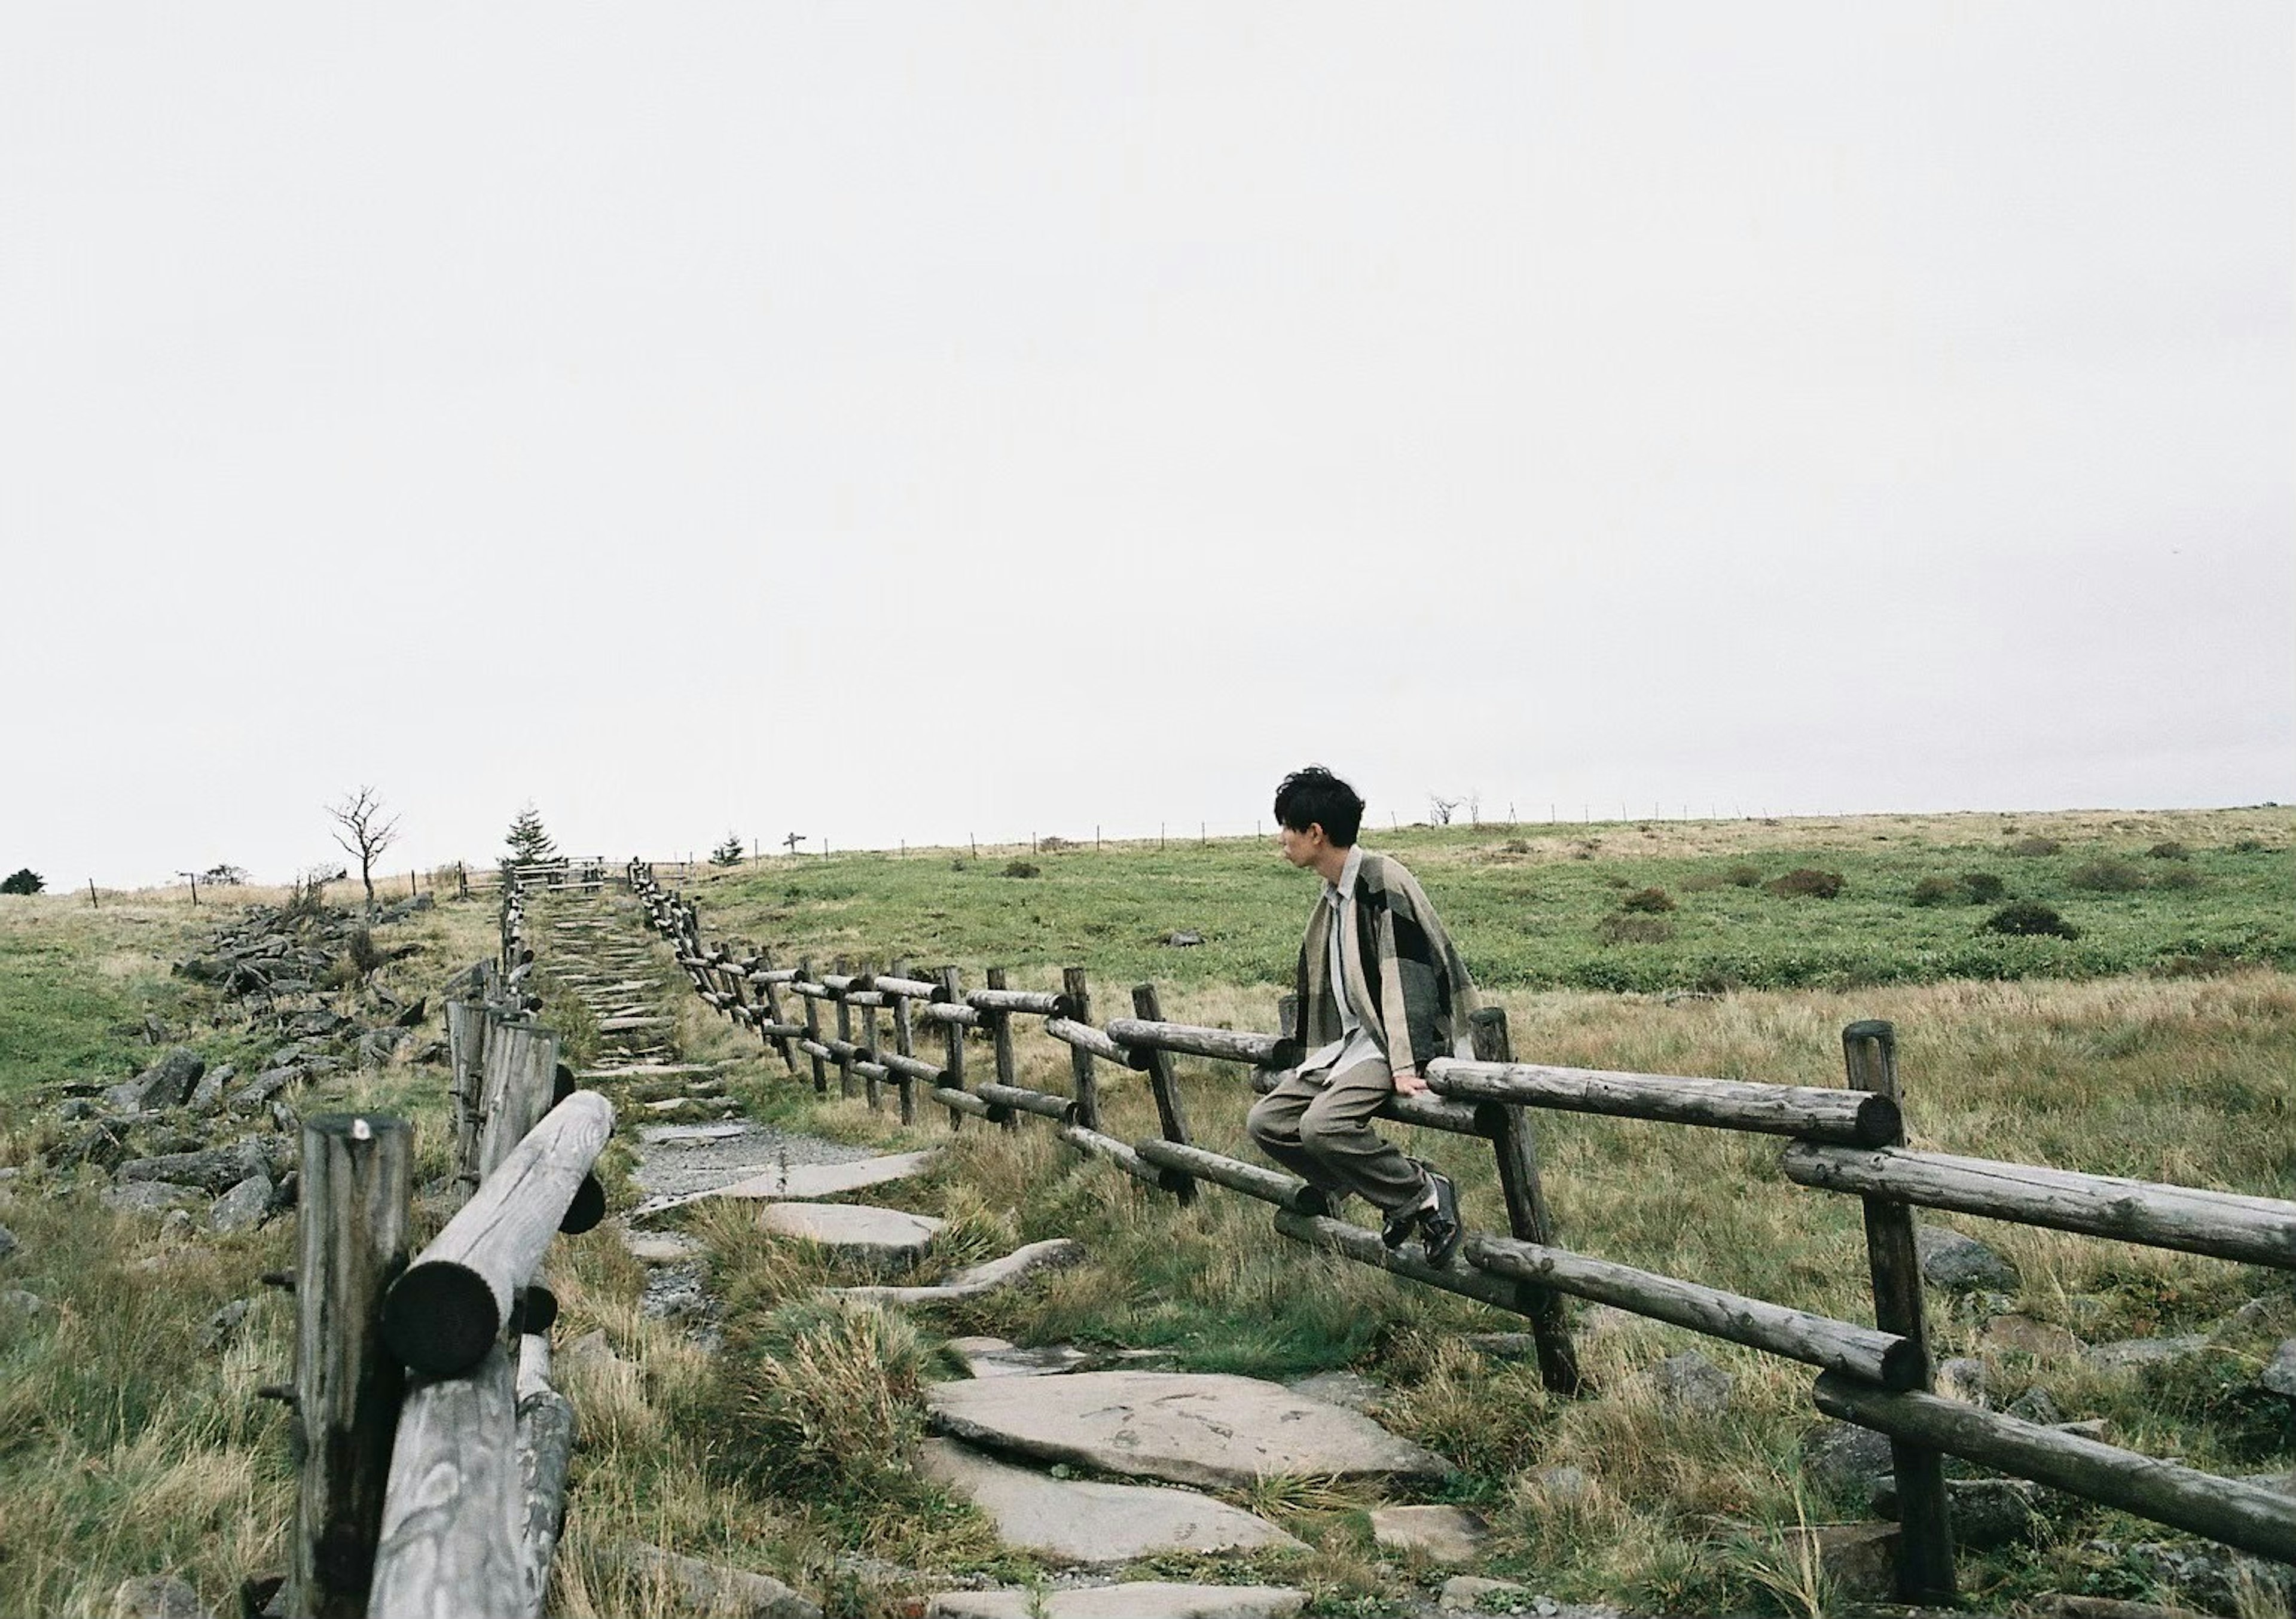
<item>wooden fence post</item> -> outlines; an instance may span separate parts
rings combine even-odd
[[[1069,1045],[1074,1082],[1075,1123],[1095,1132],[1101,1128],[1101,1121],[1094,1056],[1080,1045]],[[1090,1025],[1092,1016],[1088,982],[1085,969],[1078,966],[1063,969],[1063,994],[1071,1005],[1068,1017],[1078,1023]]]
[[[892,997],[893,1028],[896,1051],[904,1059],[914,1058],[914,1033],[909,998],[904,994]],[[904,1071],[898,1076],[897,1086],[899,1118],[904,1124],[914,1123],[916,1080],[913,1074]],[[905,958],[892,962],[892,977],[906,978],[910,974],[910,964]]]
[[[952,1022],[942,1025],[945,1038],[944,1083],[946,1088],[960,1091],[964,1090],[964,1029],[960,1024]],[[959,969],[954,965],[945,965],[936,969],[935,977],[947,1003],[953,1005],[964,1005]],[[956,1109],[949,1108],[948,1112],[951,1132],[961,1129],[964,1115]]]
[[[802,993],[800,997],[803,1003],[806,1041],[814,1049],[808,1052],[815,1093],[819,1097],[827,1095],[826,1070],[820,1053],[821,1030],[816,997]],[[812,958],[800,958],[799,969],[806,984],[817,984]]]
[[[1525,1108],[1504,1102],[1486,1102],[1478,1108],[1494,1146],[1511,1231],[1517,1239],[1554,1247],[1554,1226],[1541,1188],[1532,1124]],[[1553,1290],[1524,1284],[1519,1288],[1519,1298],[1531,1324],[1543,1385],[1550,1390],[1567,1394],[1578,1393],[1582,1378],[1563,1313],[1562,1296]],[[1470,1018],[1475,1060],[1505,1064],[1513,1060],[1505,1010],[1493,1005],[1477,1010]]]
[[[380,1535],[389,1465],[404,1386],[399,1364],[382,1345],[381,1322],[383,1291],[406,1263],[413,1153],[413,1128],[402,1119],[329,1113],[302,1121],[296,1289],[298,1313],[293,1422],[299,1477],[285,1611],[314,1619],[356,1619],[364,1615]]]
[[[774,1026],[783,1025],[783,1005],[777,986],[770,978],[761,985],[761,997],[767,1018]],[[793,1075],[796,1071],[795,1055],[791,1040],[786,1034],[775,1034],[768,1038],[782,1059],[787,1070]],[[770,952],[760,951],[758,960],[766,970],[772,971],[774,964]]]
[[[982,1014],[989,1027],[997,1084],[1017,1088],[1018,1079],[1008,1011],[998,1008]],[[988,1118],[1010,1132],[1018,1128],[1015,1115],[1012,1108],[993,1104]],[[1000,991],[1008,987],[1006,970],[1000,967],[989,967],[985,973],[987,988]]]
[[[1147,1072],[1163,1139],[1185,1145],[1192,1144],[1185,1108],[1169,1052],[1152,1046],[1147,1051]],[[1185,1205],[1194,1202],[1198,1190],[1195,1178],[1182,1172],[1162,1167],[1159,1172],[1160,1183]],[[1162,1022],[1158,995],[1152,982],[1137,985],[1131,991],[1136,1017],[1147,1021]]]
[[[1898,1578],[1900,1599],[1907,1603],[1948,1607],[1956,1600],[1953,1539],[1939,1451],[1895,1437],[1891,1441],[1900,1526]],[[1867,1196],[1863,1203],[1877,1328],[1906,1337],[1916,1349],[1920,1366],[1919,1390],[1931,1389],[1932,1370],[1926,1333],[1923,1286],[1912,1208],[1903,1204]],[[1883,1020],[1853,1022],[1841,1032],[1849,1088],[1900,1100],[1895,1061],[1894,1027]],[[1904,1145],[1905,1134],[1901,1122],[1893,1145]]]
[[[865,1080],[865,1093],[867,1103],[872,1111],[881,1111],[882,1104],[879,1082],[873,1075],[873,1070],[881,1066],[878,1051],[879,1018],[877,1006],[865,1004],[861,1010],[861,1036],[858,1043],[873,1072]],[[872,983],[873,979],[873,963],[865,960],[858,973],[862,982]]]
[[[844,990],[832,986],[836,1034],[836,1056],[840,1099],[851,1099],[856,1095],[855,1078],[852,1063],[852,1017]],[[848,977],[846,958],[840,957],[835,960],[836,977]]]
[[[455,1133],[454,1168],[465,1193],[475,1182],[476,1148],[480,1124],[486,1037],[491,1021],[480,1002],[450,1001],[445,1009],[449,1042],[451,1100]]]

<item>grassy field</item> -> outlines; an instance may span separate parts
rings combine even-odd
[[[2205,971],[2246,962],[2296,968],[2296,810],[2267,809],[2149,814],[1961,815],[1759,822],[1670,822],[1365,830],[1365,844],[1404,858],[1445,915],[1478,981],[1493,985],[1638,992],[1820,986]],[[955,849],[776,858],[723,872],[700,867],[681,884],[717,927],[780,951],[1035,968],[1085,963],[1107,981],[1259,984],[1286,980],[1315,887],[1260,841],[984,852]],[[2078,937],[2003,936],[1980,926],[2004,903],[2034,901],[2056,910]],[[1776,893],[1767,886],[1800,869],[1839,876],[1841,890],[1831,899]],[[1162,941],[1180,931],[1201,934],[1202,945],[1174,949]],[[1970,873],[1999,898],[1970,898]],[[1915,901],[1924,878],[1939,890],[1934,904]]]
[[[972,1513],[890,1463],[921,1424],[920,1384],[949,1372],[940,1344],[964,1331],[1166,1351],[1177,1366],[1276,1375],[1349,1367],[1387,1386],[1382,1419],[1463,1464],[1449,1496],[1482,1509],[1498,1534],[1487,1571],[1652,1613],[1811,1613],[1833,1602],[1792,1554],[1793,1526],[1857,1514],[1803,1471],[1799,1447],[1816,1420],[1805,1370],[1603,1310],[1573,1314],[1596,1398],[1552,1400],[1526,1363],[1461,1348],[1459,1336],[1518,1322],[1284,1243],[1259,1206],[1213,1190],[1189,1210],[1059,1148],[1044,1130],[902,1128],[856,1102],[817,1103],[746,1038],[680,993],[680,1049],[740,1059],[733,1085],[759,1116],[856,1141],[951,1148],[933,1176],[881,1198],[950,1219],[942,1266],[1047,1235],[1080,1238],[1089,1262],[1018,1296],[913,1317],[821,1304],[822,1265],[760,1235],[740,1206],[698,1205],[682,1219],[709,1243],[727,1348],[713,1356],[640,1308],[644,1271],[606,1231],[562,1243],[552,1259],[566,1342],[598,1329],[614,1354],[561,1362],[583,1434],[553,1612],[621,1617],[662,1607],[605,1549],[626,1538],[776,1572],[831,1590],[841,1613],[891,1613],[905,1566],[1033,1576]],[[1419,870],[1529,1057],[1586,1066],[1838,1083],[1840,1026],[1866,1016],[1894,1020],[1917,1145],[2281,1196],[2296,1185],[2296,979],[2285,972],[2292,815],[2278,810],[2142,817],[1976,817],[1807,823],[1411,831],[1378,839]],[[278,1564],[291,1478],[280,1408],[253,1397],[291,1361],[291,1307],[250,1279],[287,1261],[291,1222],[221,1239],[114,1214],[37,1165],[56,1128],[35,1088],[54,1079],[109,1079],[146,1061],[145,1015],[244,1065],[265,1043],[168,973],[215,914],[148,904],[88,912],[62,896],[0,902],[0,1217],[22,1240],[0,1279],[50,1303],[27,1323],[0,1318],[0,1611],[102,1615],[123,1577],[174,1567],[226,1612],[240,1575]],[[1105,1018],[1132,981],[1160,981],[1168,1016],[1266,1028],[1314,888],[1261,845],[796,859],[693,883],[711,937],[740,933],[785,953],[1010,965],[1020,985],[1087,966]],[[2274,1272],[1948,1216],[2019,1265],[2017,1290],[1972,1305],[1931,1296],[1939,1353],[1981,1357],[1997,1401],[2036,1387],[2137,1448],[2234,1473],[2296,1468],[2288,1409],[2251,1386],[2265,1355],[2296,1327],[2296,1294]],[[1870,1320],[1856,1202],[1785,1184],[1774,1141],[1559,1115],[1538,1121],[1548,1191],[1570,1247],[1855,1320]],[[2046,1590],[2237,1604],[2177,1583],[2136,1546],[2176,1539],[2141,1521],[2062,1506],[2036,1544],[1963,1558],[1964,1586],[1987,1612]],[[1358,1492],[1277,1478],[1246,1495],[1316,1549],[1259,1571],[1310,1587],[1320,1614],[1365,1614],[1439,1571],[1374,1553]],[[2111,960],[2038,956],[1956,977],[1906,936],[1972,943],[1985,905],[1914,906],[1915,882],[1969,869],[2000,872],[2011,895],[2055,904]],[[2005,1309],[2093,1342],[2210,1331],[2207,1349],[2152,1370],[2112,1371],[1988,1344],[1985,1323]],[[395,1109],[417,1120],[422,1178],[443,1170],[444,1074],[401,1063],[315,1087],[298,1104]],[[427,992],[491,944],[491,907],[472,901],[406,925],[421,953],[388,969],[402,993]],[[1697,1419],[1662,1407],[1643,1375],[1656,1359],[1696,1345],[1738,1380],[1729,1410]],[[1198,1139],[1242,1156],[1241,1071],[1182,1063]],[[1458,1173],[1472,1225],[1500,1221],[1492,1171],[1471,1141],[1424,1136],[1407,1144]],[[1730,881],[1742,863],[1767,878],[1805,865],[1843,874],[1837,899],[1787,899]],[[1137,1077],[1102,1070],[1113,1133],[1152,1133],[1154,1115]],[[2100,861],[2200,878],[2102,892],[2070,879]],[[1033,1033],[1020,1043],[1025,1079],[1065,1090],[1066,1050]],[[1613,914],[1675,924],[1669,941],[1605,945],[1594,930]],[[1585,988],[1595,967],[1632,958],[1663,995]],[[254,1294],[253,1312],[220,1349],[200,1343],[214,1310]],[[1727,948],[1754,965],[1735,987],[1698,993],[1705,967]],[[1558,1462],[1590,1476],[1582,1498],[1552,1495],[1533,1469]],[[1676,910],[1620,912],[1620,896],[1661,886]],[[1206,935],[1197,949],[1157,942],[1179,928]],[[2044,836],[2057,854],[2006,852]]]

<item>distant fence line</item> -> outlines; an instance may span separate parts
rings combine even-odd
[[[634,859],[622,876],[706,1003],[760,1035],[794,1075],[805,1059],[815,1094],[863,1095],[876,1108],[891,1088],[903,1122],[914,1121],[920,1095],[947,1110],[953,1129],[970,1116],[1013,1129],[1021,1113],[1047,1118],[1066,1143],[1185,1202],[1205,1181],[1275,1206],[1275,1229],[1294,1240],[1529,1318],[1544,1385],[1569,1395],[1583,1385],[1559,1295],[1568,1294],[1818,1367],[1814,1402],[1824,1413],[1888,1435],[1899,1501],[1898,1593],[1908,1603],[1952,1603],[1956,1579],[1942,1460],[1949,1454],[2284,1562],[2296,1562],[2296,1500],[2248,1481],[2217,1476],[2081,1435],[1935,1395],[1913,1209],[1923,1206],[2296,1271],[2296,1202],[1908,1149],[1890,1024],[1858,1021],[1842,1030],[1847,1085],[1835,1089],[1566,1067],[1512,1060],[1504,1011],[1489,1007],[1473,1015],[1473,1059],[1436,1059],[1423,1067],[1430,1094],[1388,1099],[1381,1116],[1491,1144],[1510,1231],[1470,1233],[1457,1270],[1384,1246],[1378,1231],[1332,1218],[1319,1191],[1294,1175],[1195,1146],[1171,1061],[1177,1053],[1244,1065],[1263,1093],[1303,1057],[1293,997],[1284,996],[1275,1035],[1177,1024],[1162,1019],[1153,984],[1131,991],[1133,1015],[1095,1026],[1086,972],[1066,968],[1059,991],[1013,989],[1003,969],[988,968],[985,988],[964,989],[957,969],[817,971],[811,958],[782,968],[764,953],[704,939],[699,909]],[[1548,1108],[1786,1137],[1781,1170],[1794,1183],[1860,1198],[1877,1326],[1868,1328],[1562,1248],[1541,1189],[1530,1108]],[[1160,1133],[1129,1143],[1103,1132],[1095,1062],[1110,1061],[1146,1074]],[[1066,1096],[1018,1083],[1014,1018],[1031,1018],[1070,1051],[1074,1093]],[[969,1079],[966,1035],[987,1040],[995,1078]],[[939,1035],[937,1059],[919,1054],[919,1035]]]

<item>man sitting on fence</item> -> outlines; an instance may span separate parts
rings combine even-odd
[[[1354,1192],[1383,1211],[1383,1240],[1397,1248],[1417,1231],[1431,1264],[1448,1265],[1464,1235],[1451,1180],[1381,1139],[1368,1123],[1390,1095],[1419,1095],[1427,1090],[1421,1070],[1432,1058],[1464,1053],[1475,994],[1465,969],[1426,895],[1402,863],[1357,846],[1364,801],[1348,784],[1320,765],[1287,775],[1279,787],[1274,805],[1283,857],[1323,877],[1324,887],[1308,923],[1296,972],[1301,1038],[1320,1045],[1250,1109],[1247,1129],[1262,1150],[1323,1190],[1331,1202]]]

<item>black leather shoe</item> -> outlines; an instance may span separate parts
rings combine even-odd
[[[1430,1168],[1427,1173],[1435,1198],[1433,1206],[1420,1211],[1417,1222],[1423,1238],[1426,1263],[1439,1269],[1449,1266],[1464,1239],[1464,1227],[1460,1218],[1455,1186],[1449,1178]]]
[[[1423,1217],[1428,1213],[1420,1200],[1415,1199],[1413,1203],[1386,1214],[1382,1232],[1383,1245],[1390,1249],[1399,1248],[1420,1227]]]

